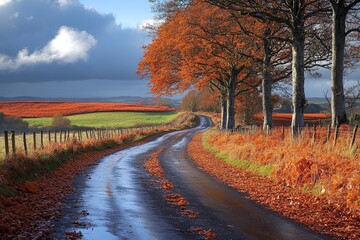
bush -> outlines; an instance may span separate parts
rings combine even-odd
[[[12,131],[24,131],[28,130],[28,123],[22,120],[21,118],[17,117],[8,117],[6,116],[2,113],[0,113],[0,129],[1,131],[5,130]]]
[[[66,118],[61,115],[56,115],[58,116],[54,116],[52,121],[52,125],[51,126],[55,128],[66,128],[70,127],[71,123],[71,121],[70,120]]]

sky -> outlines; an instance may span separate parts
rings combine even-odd
[[[139,80],[136,74],[137,64],[142,55],[142,46],[150,42],[146,32],[140,30],[139,26],[153,17],[147,0],[25,0],[0,0],[0,97],[32,96],[37,97],[105,97],[128,96],[150,96],[146,80]]]
[[[142,55],[142,46],[148,44],[151,40],[144,31],[140,30],[141,25],[153,17],[148,0],[0,0],[0,97],[9,97],[26,96],[37,97],[102,98],[121,96],[139,96],[146,97],[150,96],[146,80],[139,80],[136,74],[137,65]],[[307,97],[323,97],[325,89],[330,90],[330,76],[329,71],[322,71],[322,77],[315,80],[308,78],[305,85]],[[360,69],[356,71],[346,77],[348,85],[360,79]]]

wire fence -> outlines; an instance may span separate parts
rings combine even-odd
[[[87,141],[118,140],[123,139],[125,136],[156,132],[166,129],[191,126],[195,116],[194,114],[182,114],[170,122],[161,124],[128,128],[107,128],[95,129],[91,128],[87,129],[59,130],[41,130],[29,132],[4,131],[0,136],[0,160],[12,156],[19,154],[23,154],[27,155],[36,153],[50,146],[57,148],[61,148],[61,144],[65,143],[69,143],[73,141],[83,142]]]
[[[360,131],[358,131],[358,126],[353,127],[347,126],[342,126],[333,128],[329,125],[326,127],[318,126],[314,125],[314,126],[297,127],[294,129],[290,127],[280,127],[268,128],[264,131],[261,127],[255,125],[247,126],[242,126],[238,125],[234,131],[226,131],[229,133],[254,134],[264,134],[267,136],[271,136],[278,140],[295,139],[310,141],[313,144],[321,144],[330,143],[335,146],[341,141],[342,145],[347,144],[351,148],[355,146],[360,146],[359,140],[360,138]]]

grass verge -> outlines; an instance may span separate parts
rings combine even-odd
[[[260,176],[269,177],[271,176],[272,168],[274,168],[270,165],[260,165],[247,160],[237,159],[231,157],[226,153],[221,151],[215,147],[210,145],[207,140],[211,131],[211,130],[204,133],[202,139],[203,146],[213,154],[220,159],[224,160],[227,164],[234,166],[243,168],[256,174],[259,174]]]

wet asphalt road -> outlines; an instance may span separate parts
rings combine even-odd
[[[58,220],[53,238],[64,239],[64,232],[80,231],[84,239],[204,239],[204,236],[190,232],[189,229],[200,226],[204,229],[211,229],[218,235],[218,239],[330,239],[307,230],[303,225],[291,221],[245,198],[245,195],[215,180],[203,172],[190,161],[187,156],[187,144],[194,134],[208,128],[211,124],[209,119],[201,116],[201,123],[198,128],[170,133],[142,145],[129,148],[106,157],[93,167],[89,169],[73,183],[78,191],[68,197],[64,217]],[[189,209],[199,212],[199,216],[192,220],[181,215],[178,207],[168,204],[163,197],[164,193],[153,180],[143,167],[144,161],[148,159],[148,155],[159,147],[163,147],[164,151],[159,156],[167,179],[175,185],[174,192],[179,193],[189,201]]]

